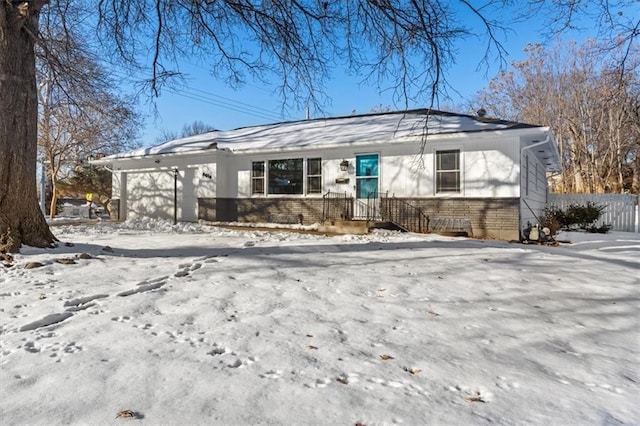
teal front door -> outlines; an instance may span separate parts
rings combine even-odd
[[[371,219],[376,216],[379,194],[379,154],[365,154],[356,156],[356,204],[354,214],[357,218],[361,218]]]

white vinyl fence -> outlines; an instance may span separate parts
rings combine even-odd
[[[554,206],[564,209],[573,204],[585,205],[589,202],[606,207],[597,224],[603,224],[611,225],[613,231],[638,232],[638,206],[636,202],[638,196],[630,194],[562,194],[550,193],[548,199],[547,203],[549,207]]]

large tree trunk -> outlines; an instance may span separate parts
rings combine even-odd
[[[37,104],[34,43],[37,32],[37,2],[22,3],[1,1],[0,6],[0,253],[17,252],[22,245],[41,247],[51,246],[56,239],[51,232],[38,205],[36,177],[37,143]]]

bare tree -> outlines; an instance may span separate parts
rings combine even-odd
[[[488,88],[480,92],[477,102],[494,115],[516,120],[547,125],[552,128],[560,147],[563,164],[563,170],[555,190],[566,192],[638,191],[638,183],[629,182],[628,174],[638,175],[636,156],[640,142],[640,124],[637,113],[637,101],[640,97],[640,57],[636,54],[625,59],[625,72],[620,71],[621,62],[616,62],[611,66],[600,44],[590,40],[585,45],[559,44],[548,50],[539,45],[532,45],[527,48],[528,57],[524,61],[513,63],[512,70],[502,72],[491,81]],[[618,54],[627,55],[624,49]]]
[[[545,33],[551,40],[572,30],[583,31],[581,30],[596,31],[595,38],[601,41],[598,46],[602,54],[615,53],[613,58],[615,65],[611,65],[618,71],[618,77],[623,77],[629,65],[633,67],[633,55],[637,52],[640,35],[640,7],[637,0],[557,0],[550,2],[543,0],[529,0],[521,5],[522,10],[521,15],[528,20],[534,13],[544,18],[545,26]]]
[[[156,140],[158,142],[163,142],[186,137],[214,131],[217,129],[213,126],[205,123],[199,120],[196,120],[191,123],[183,125],[182,129],[180,133],[173,131],[163,130],[160,135]]]
[[[74,30],[62,28],[55,10],[44,9],[40,37],[49,42],[45,45],[36,46],[39,118],[38,146],[42,159],[46,165],[52,188],[50,216],[54,217],[56,213],[59,179],[68,177],[77,164],[83,162],[90,154],[99,153],[108,154],[133,146],[141,124],[132,101],[113,92],[112,87],[117,87],[116,82],[111,79],[91,53],[87,52]]]

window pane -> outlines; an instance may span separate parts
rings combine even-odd
[[[360,155],[356,157],[356,176],[378,176],[378,154],[371,154],[369,155]]]
[[[252,179],[252,194],[264,194],[264,179],[262,178],[258,178],[256,179]]]
[[[378,197],[377,193],[378,189],[378,178],[362,178],[357,180],[357,193],[356,195],[358,199],[376,198]]]
[[[298,159],[274,160],[268,162],[269,171],[268,176],[269,181],[268,190],[269,194],[303,194],[303,159]]]
[[[455,151],[441,151],[437,152],[437,156],[438,160],[437,169],[440,170],[456,170],[460,168],[458,163],[459,157],[459,151]]]
[[[308,159],[307,174],[310,175],[321,175],[321,159],[319,158],[314,158],[312,159]]]
[[[264,175],[264,163],[265,162],[262,161],[258,162],[253,162],[252,165],[252,177],[263,177]]]
[[[317,176],[312,176],[314,177],[308,177],[308,193],[320,193],[321,191],[321,177]]]
[[[459,192],[460,189],[459,174],[458,170],[453,172],[438,172],[437,177],[437,192]]]

